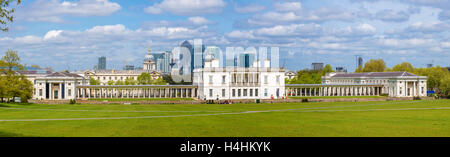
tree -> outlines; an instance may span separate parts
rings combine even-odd
[[[8,72],[12,72],[14,68],[18,68],[16,69],[21,70],[23,69],[23,67],[20,63],[20,58],[17,53],[17,51],[9,50],[5,52],[5,56],[2,57],[2,60],[4,65],[7,69]]]
[[[363,68],[363,72],[384,72],[386,70],[386,66],[385,62],[381,59],[372,59],[365,63],[365,64]]]
[[[126,78],[124,84],[127,85],[136,85],[137,83],[136,79],[135,81],[134,78],[130,77],[128,78]]]
[[[38,65],[32,65],[29,67],[38,68],[36,69],[40,69],[42,68]]]
[[[440,91],[441,80],[442,80],[447,76],[449,75],[449,71],[445,68],[441,68],[440,66],[434,66],[436,67],[426,68],[418,68],[415,70],[415,74],[423,76],[427,76],[427,87],[439,93]]]
[[[333,70],[331,65],[327,64],[326,64],[322,71],[322,75],[325,75],[327,73],[334,72],[334,70]]]
[[[13,8],[9,9],[8,6],[13,2],[17,2],[17,4],[18,6],[21,2],[21,0],[0,0],[0,30],[5,32],[9,30],[9,29],[6,25],[8,21],[11,22],[15,21],[14,20],[14,18],[12,14],[15,12],[15,8]]]
[[[440,86],[439,88],[442,94],[443,94],[448,98],[450,95],[450,74],[448,74],[441,80],[440,81]]]
[[[115,83],[113,80],[109,80],[107,83],[107,85],[114,85]]]
[[[32,97],[33,85],[23,74],[16,72],[16,70],[22,70],[24,66],[19,63],[20,59],[16,51],[8,50],[2,58],[1,57],[0,66],[2,67],[0,73],[0,96],[2,103],[5,98],[8,99],[16,97],[20,97],[22,102],[26,102]]]
[[[114,85],[125,85],[124,81],[120,80],[116,81]]]
[[[92,77],[90,77],[90,85],[100,85],[100,81],[95,79]]]
[[[357,73],[362,73],[363,71],[363,69],[361,65],[359,66],[358,66],[357,70],[356,68],[354,72]]]
[[[411,64],[412,63],[407,62],[403,62],[403,63],[395,65],[391,70],[387,70],[389,71],[398,72],[404,71],[412,73],[414,73],[415,69],[414,68]]]
[[[137,77],[137,83],[140,85],[149,85],[153,82],[151,82],[152,80],[151,75],[148,73],[145,72],[143,73]]]

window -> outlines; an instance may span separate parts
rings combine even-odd
[[[68,83],[69,86],[71,86],[71,83]]]
[[[266,74],[264,77],[264,83],[267,84],[268,84],[268,76]]]
[[[116,75],[115,80],[117,80],[117,76]]]
[[[40,87],[42,84],[43,83],[39,83]]]
[[[267,97],[268,95],[268,89],[266,87],[264,90],[264,96]]]
[[[226,89],[222,89],[222,97],[225,97]]]
[[[103,77],[103,80],[106,80],[106,77]]]
[[[235,89],[232,89],[232,97],[235,97],[236,93],[235,95]]]
[[[258,89],[255,89],[255,96],[258,96]]]
[[[39,96],[42,96],[42,89],[39,89]]]
[[[424,94],[424,87],[421,87],[421,93]]]
[[[399,89],[400,94],[402,94],[402,87],[400,87],[400,91]]]
[[[222,77],[222,84],[225,84],[226,80],[226,76],[224,74]]]
[[[111,77],[109,77],[109,80],[111,80]]]
[[[209,89],[209,96],[212,97],[213,97],[213,89]]]
[[[250,93],[249,96],[252,97],[253,95],[253,89],[250,89]]]
[[[242,96],[241,95],[241,89],[238,89],[238,97]]]
[[[243,96],[247,96],[247,89],[243,89]]]
[[[69,90],[68,88],[68,96],[71,96],[71,92],[72,93],[70,88]]]
[[[213,84],[213,76],[211,74],[209,77],[209,84]]]

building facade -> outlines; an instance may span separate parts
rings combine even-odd
[[[47,71],[42,73],[35,71],[26,71],[21,73],[25,75],[28,80],[33,83],[33,94],[32,99],[39,100],[56,100],[73,99],[77,98],[76,92],[77,86],[82,85],[88,85],[89,82],[90,81],[79,75],[71,73],[61,72],[53,72]]]
[[[205,62],[205,68],[194,69],[193,85],[198,87],[199,95],[198,93],[198,98],[202,100],[217,100],[240,99],[278,99],[285,96],[284,89],[284,81],[285,73],[284,69],[280,68],[261,67],[255,66],[247,68],[243,67],[219,67],[219,63],[217,59],[213,59]],[[256,63],[252,65],[258,65]],[[270,66],[270,63],[266,64]]]
[[[419,76],[406,72],[371,72],[369,73],[329,73],[325,76],[322,77],[322,84],[335,84],[339,85],[352,84],[375,84],[382,85],[380,92],[383,94],[387,94],[391,97],[406,97],[423,96],[427,96],[427,76]]]
[[[163,77],[162,74],[156,71],[146,70],[87,70],[85,71],[81,71],[73,72],[87,79],[93,78],[100,81],[100,85],[107,85],[109,80],[110,81],[115,81],[113,82],[120,81],[124,81],[128,78],[133,78],[131,79],[137,80],[138,76],[145,72],[150,74],[153,80],[154,79],[158,79]]]

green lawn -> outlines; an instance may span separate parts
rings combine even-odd
[[[105,101],[174,101],[189,100],[193,100],[193,98],[91,98],[87,100]]]
[[[306,99],[304,98],[309,99],[328,99],[345,98],[387,98],[384,96],[318,96],[310,97],[292,96],[287,98],[294,99]]]
[[[369,102],[328,102],[306,103],[229,104],[224,105],[214,104],[157,105],[53,105],[31,104],[27,105],[15,104],[0,104],[0,136],[43,136],[47,137],[80,136],[127,136],[149,137],[158,136],[192,137],[211,136],[215,137],[226,136],[253,137],[266,136],[273,137],[324,136],[420,136],[450,136],[450,100],[419,100],[415,101],[391,101]],[[80,118],[94,118],[92,119],[78,119]]]

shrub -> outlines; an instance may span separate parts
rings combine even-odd
[[[308,102],[308,99],[304,98],[302,98],[302,102]]]
[[[379,95],[381,96],[388,96],[390,95],[386,93],[382,93],[382,94]]]
[[[418,97],[413,97],[413,100],[421,100],[421,98],[417,96]]]
[[[76,100],[74,99],[70,99],[69,102],[69,104],[76,104]]]

